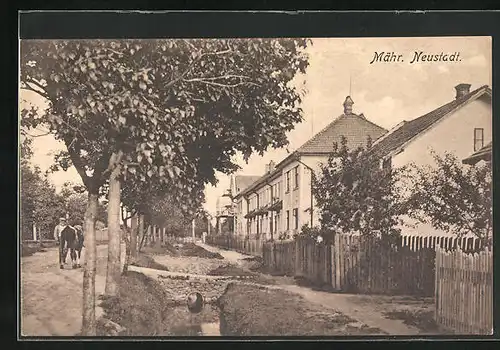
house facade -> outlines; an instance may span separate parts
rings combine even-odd
[[[347,147],[351,149],[366,145],[369,138],[376,140],[388,131],[366,119],[363,114],[356,114],[352,112],[353,100],[348,96],[344,102],[344,113],[283,160],[277,164],[273,162],[267,164],[263,175],[233,197],[235,207],[236,235],[242,235],[257,236],[277,239],[281,235],[286,235],[290,237],[301,230],[303,225],[315,226],[319,224],[319,216],[312,190],[312,175],[320,171],[320,164],[326,162],[333,149],[333,143],[340,143],[342,136],[347,138]]]
[[[221,197],[217,198],[216,207],[216,233],[221,233],[222,229],[221,229],[223,221],[228,221],[228,226],[230,227],[230,231],[234,233],[241,224],[237,219],[236,207],[233,198],[235,196],[261,177],[259,176],[236,175],[238,176],[231,176],[229,189]]]
[[[403,121],[374,143],[371,152],[381,160],[381,166],[401,167],[412,163],[418,166],[434,165],[433,151],[439,155],[443,155],[447,152],[452,153],[460,160],[466,159],[476,152],[482,154],[481,150],[488,149],[489,144],[491,153],[492,131],[492,113],[491,90],[488,86],[482,86],[470,92],[470,84],[460,84],[455,87],[455,98],[448,103],[422,116],[410,121]],[[449,235],[446,232],[434,229],[431,225],[418,223],[406,217],[404,233],[418,235]]]

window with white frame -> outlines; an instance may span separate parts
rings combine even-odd
[[[298,212],[298,208],[294,208],[293,210],[294,224],[294,228],[297,229],[298,229],[299,223]]]
[[[287,194],[290,190],[290,172],[289,170],[286,174],[286,192]]]
[[[286,230],[289,230],[290,228],[290,212],[288,209],[286,212]]]
[[[293,170],[294,178],[293,183],[294,189],[298,189],[299,187],[299,168],[297,165]]]
[[[477,151],[484,147],[484,129],[482,128],[475,128],[474,131],[474,151]]]

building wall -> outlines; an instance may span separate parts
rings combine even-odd
[[[300,228],[306,224],[311,226],[311,215],[309,210],[308,210],[311,206],[311,178],[311,171],[306,167],[302,165],[302,181],[301,188],[302,186],[301,207]],[[319,176],[321,168],[320,165],[327,162],[328,158],[327,156],[302,156],[300,160],[309,167],[313,169],[316,176]],[[320,213],[313,195],[313,221],[312,226],[319,226]]]
[[[412,163],[412,162],[419,166],[432,165],[436,164],[431,153],[431,148],[438,154],[442,155],[446,152],[454,153],[460,161],[470,155],[474,152],[474,128],[484,128],[484,146],[492,140],[492,119],[491,100],[483,95],[483,98],[474,100],[468,104],[442,120],[431,129],[419,136],[406,147],[403,152],[396,155],[392,158],[392,167],[400,167]],[[444,231],[435,229],[429,224],[421,224],[407,217],[403,217],[405,224],[402,228],[404,234],[425,235],[441,235],[446,236],[451,234]]]
[[[433,165],[434,161],[430,152],[431,148],[439,154],[444,154],[444,152],[451,152],[458,156],[460,160],[470,156],[474,151],[474,128],[484,128],[484,146],[492,140],[492,120],[491,101],[484,99],[478,99],[471,102],[450,115],[444,118],[430,130],[420,135],[407,146],[402,153],[397,155],[392,158],[392,166],[397,167],[413,162],[418,165]]]

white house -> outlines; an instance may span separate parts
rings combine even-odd
[[[344,113],[333,121],[326,127],[283,160],[277,164],[272,162],[266,166],[265,174],[243,190],[233,196],[236,212],[236,234],[243,235],[263,235],[268,238],[278,238],[279,233],[286,233],[290,235],[299,231],[303,225],[315,226],[319,224],[319,217],[311,187],[311,172],[317,172],[320,168],[320,164],[326,162],[333,149],[333,143],[340,143],[342,136],[346,137],[348,147],[352,149],[361,146],[365,146],[368,139],[376,140],[388,131],[366,119],[362,113],[358,115],[352,112],[353,100],[348,95],[344,104]]]
[[[470,84],[460,84],[455,87],[456,93],[454,100],[422,116],[410,121],[403,121],[374,143],[371,152],[382,160],[382,166],[398,167],[413,163],[419,166],[435,164],[431,150],[442,156],[446,152],[455,154],[460,160],[468,158],[472,154],[482,149],[492,142],[492,100],[491,89],[487,86],[482,86],[470,92]],[[408,234],[429,235],[446,235],[448,233],[433,229],[430,225],[416,224],[412,220],[406,219],[406,223],[415,227],[405,227],[404,232]]]

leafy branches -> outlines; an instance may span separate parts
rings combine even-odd
[[[474,234],[485,243],[492,237],[492,172],[491,163],[485,163],[472,167],[465,168],[454,154],[447,153],[442,156],[434,153],[435,166],[412,166],[413,176],[409,185],[411,194],[406,204],[411,217],[425,223],[430,223],[434,228],[452,232],[459,236],[470,233]]]
[[[369,236],[378,232],[384,235],[396,235],[400,233],[397,227],[398,217],[401,213],[401,197],[397,190],[396,183],[403,169],[382,169],[378,160],[371,158],[367,151],[371,146],[372,141],[368,140],[366,149],[361,147],[353,150],[347,149],[347,140],[343,136],[340,146],[335,144],[334,149],[326,164],[322,165],[320,175],[314,180],[313,191],[320,209],[322,227],[331,232],[358,232]]]

